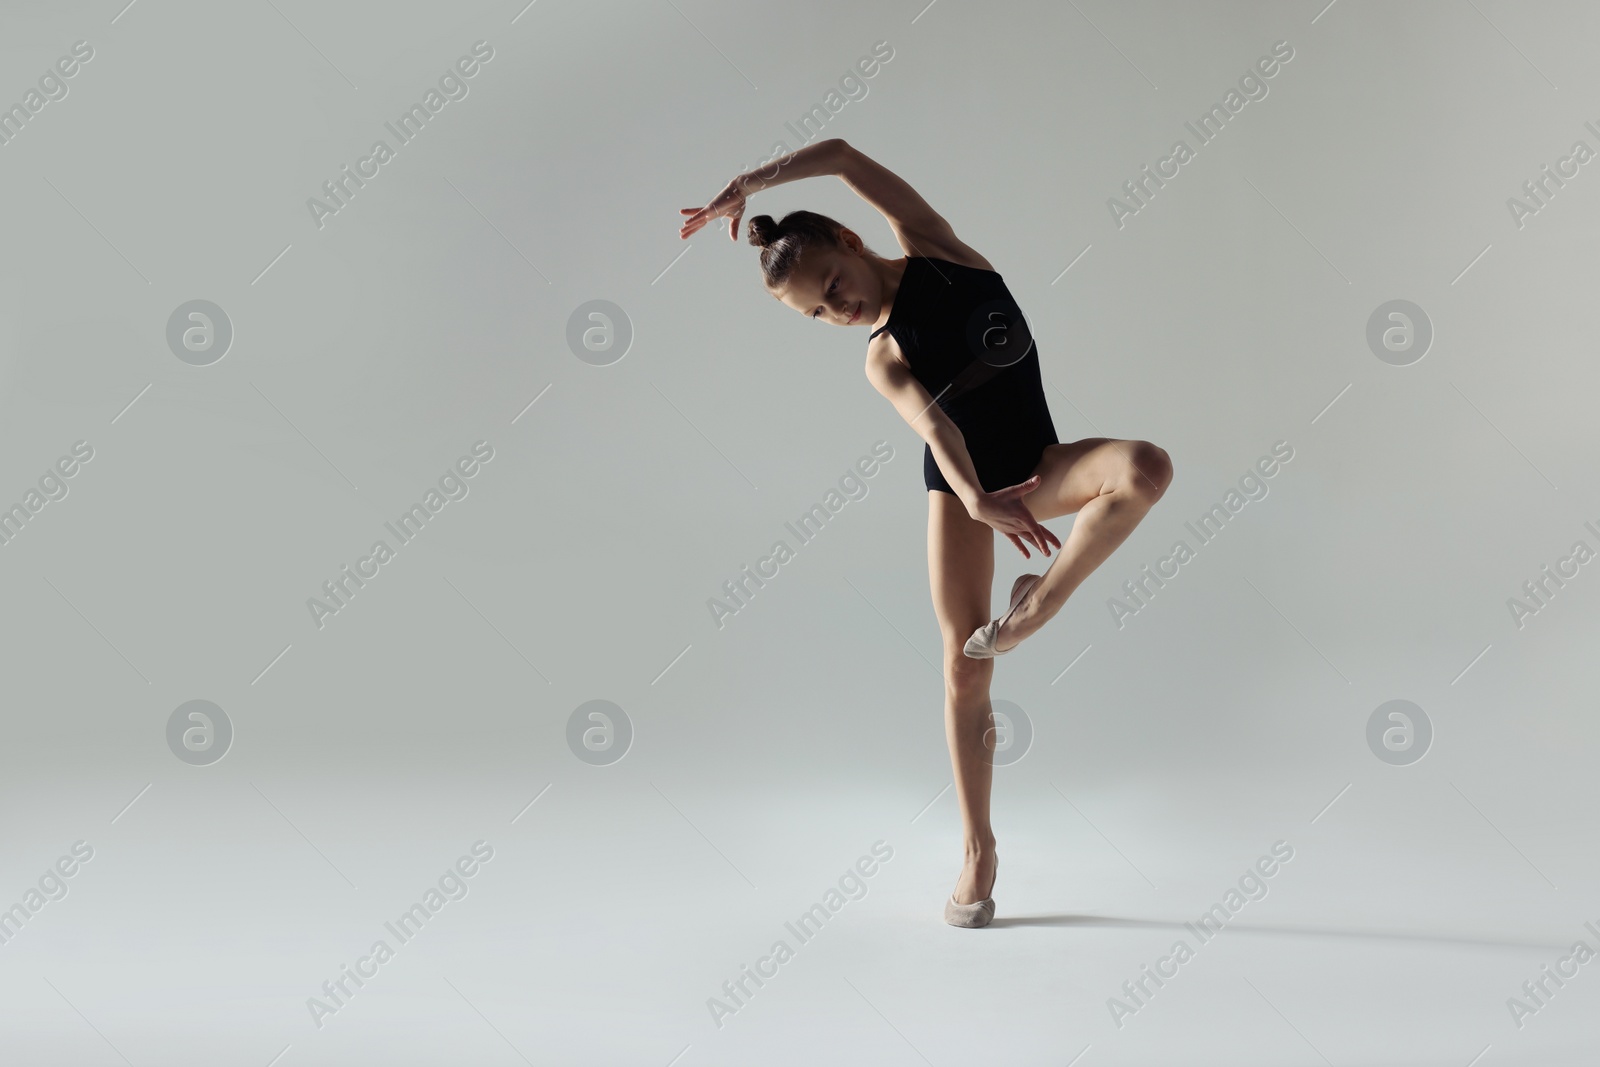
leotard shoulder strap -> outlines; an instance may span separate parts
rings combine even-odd
[[[903,298],[905,281],[909,277],[912,263],[918,260],[925,259],[926,257],[908,255],[906,268],[902,276],[900,293],[897,294],[895,305],[891,309],[891,315],[884,325],[873,331],[869,337],[869,340],[888,330],[894,319],[895,312],[908,301]]]

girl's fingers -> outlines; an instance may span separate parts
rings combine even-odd
[[[1060,546],[1059,542],[1049,530],[1035,523],[1025,528],[1024,535],[1038,548],[1042,555],[1046,556],[1050,555],[1050,547],[1053,543],[1058,550]]]

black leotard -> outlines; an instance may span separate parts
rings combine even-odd
[[[1042,388],[1038,357],[1026,320],[999,273],[931,257],[909,256],[888,320],[872,336],[888,330],[904,354],[913,374],[961,431],[983,490],[990,493],[1031,477],[1045,446],[1058,442]],[[929,447],[925,445],[923,469],[926,488],[954,494]]]

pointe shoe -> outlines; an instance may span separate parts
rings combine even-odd
[[[1008,620],[1042,576],[1025,575],[1017,581],[1019,586],[1013,596],[1009,609],[1001,618],[992,621],[974,631],[965,644],[963,651],[967,657],[977,659],[986,659],[1009,652],[1016,646],[1002,650],[995,648],[1001,626]],[[1024,579],[1033,579],[1024,584]]]

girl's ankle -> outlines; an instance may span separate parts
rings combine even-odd
[[[967,860],[971,861],[993,857],[997,851],[995,839],[991,838],[986,841],[979,840],[975,841],[969,841],[964,844],[964,855]]]

